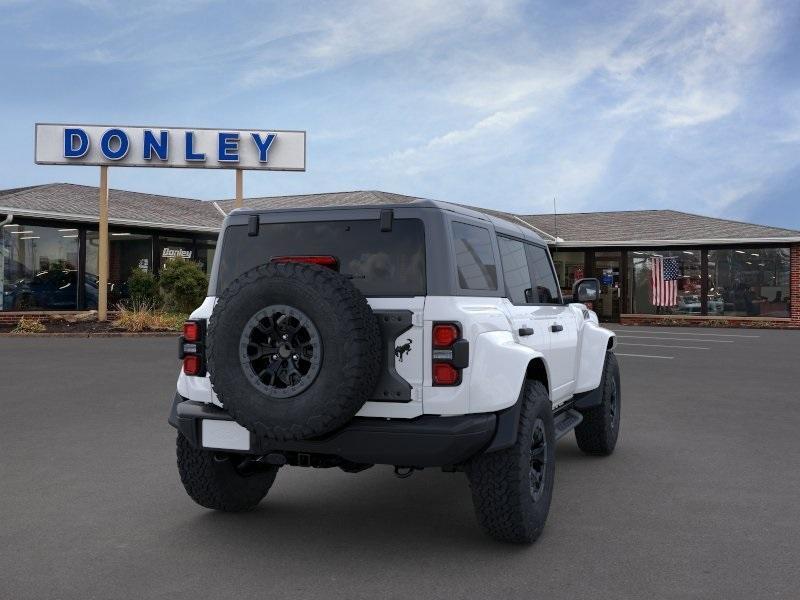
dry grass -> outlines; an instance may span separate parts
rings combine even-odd
[[[15,327],[10,333],[17,334],[40,333],[46,332],[46,327],[39,319],[33,318],[29,318],[22,316]]]
[[[147,303],[135,303],[129,307],[118,305],[119,314],[113,324],[115,328],[130,332],[157,331],[181,331],[187,315],[183,314],[169,313],[155,309]]]

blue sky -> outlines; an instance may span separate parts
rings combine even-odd
[[[652,208],[668,208],[800,229],[800,3],[745,0],[726,2],[553,2],[481,1],[321,2],[85,1],[31,2],[0,0],[0,114],[4,143],[0,145],[0,188],[61,181],[97,185],[98,169],[33,165],[33,125],[36,121],[241,128],[307,129],[309,170],[305,173],[245,173],[245,195],[269,195],[362,189],[379,189],[525,213],[550,212],[554,195],[560,212]],[[217,170],[111,169],[111,187],[209,199],[233,196],[234,174]]]

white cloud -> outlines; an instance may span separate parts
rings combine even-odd
[[[365,58],[403,52],[418,54],[422,46],[436,42],[436,38],[446,39],[453,35],[462,35],[481,27],[491,27],[508,21],[517,2],[513,0],[475,0],[456,2],[437,2],[433,0],[407,0],[403,2],[387,2],[377,1],[361,3],[356,9],[349,3],[335,5],[327,12],[316,10],[300,19],[293,18],[269,29],[283,32],[281,45],[272,44],[271,38],[249,42],[249,47],[255,47],[255,66],[245,69],[239,80],[246,86],[271,84],[333,69]]]
[[[614,54],[606,67],[607,72],[618,84],[623,100],[610,114],[629,117],[637,114],[656,119],[663,125],[669,127],[693,126],[720,119],[734,112],[740,105],[744,84],[755,60],[775,42],[773,32],[777,23],[776,15],[759,0],[739,0],[735,2],[718,1],[703,3],[677,1],[664,7],[655,21],[645,18],[622,47]]]
[[[441,157],[446,156],[449,161],[457,161],[461,163],[490,154],[494,159],[502,149],[502,136],[525,120],[533,113],[534,109],[528,108],[512,111],[499,111],[480,120],[468,128],[453,130],[433,138],[421,145],[396,152],[375,162],[380,166],[411,175],[426,171],[433,170],[443,167]]]
[[[505,140],[526,136],[534,164],[525,173],[519,184],[532,192],[561,193],[580,203],[588,200],[587,194],[606,174],[616,146],[629,130],[653,129],[653,135],[665,135],[658,130],[679,130],[711,124],[732,114],[741,107],[755,64],[775,44],[777,21],[774,11],[758,0],[698,2],[678,0],[655,9],[649,2],[614,22],[573,27],[566,38],[535,37],[531,32],[508,31],[509,46],[501,45],[481,54],[470,48],[452,53],[438,69],[452,75],[440,83],[439,99],[467,110],[475,126],[436,133],[427,142],[415,143],[376,162],[385,168],[411,173],[458,167],[466,157],[489,164],[498,160],[495,153],[474,154],[474,138],[487,129],[502,131]],[[540,145],[541,135],[560,135],[555,144]],[[502,120],[502,115],[518,115],[515,119]]]

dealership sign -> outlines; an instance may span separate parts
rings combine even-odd
[[[200,168],[220,168],[287,171],[305,171],[305,131],[255,130],[79,125],[37,123],[35,127],[35,160],[36,164]]]
[[[192,257],[192,251],[182,248],[176,248],[164,247],[162,253],[162,258],[172,259],[173,258],[178,258],[186,260],[190,260]]]

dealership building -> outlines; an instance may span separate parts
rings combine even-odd
[[[758,225],[667,210],[649,210],[539,215],[518,215],[477,207],[472,208],[534,230],[549,244],[561,287],[566,292],[577,278],[596,277],[601,280],[601,295],[594,308],[606,322],[669,324],[695,323],[800,328],[800,231]],[[20,312],[46,315],[96,308],[98,299],[98,187],[57,183],[0,191],[0,262],[0,321],[18,318]],[[109,199],[110,250],[109,259],[109,305],[113,305],[127,296],[126,282],[134,268],[156,273],[170,259],[194,260],[206,271],[213,262],[217,235],[225,215],[234,209],[234,200],[204,201],[111,189]],[[412,203],[418,198],[374,191],[363,191],[244,199],[246,208],[275,208]],[[668,294],[661,293],[666,278]]]

